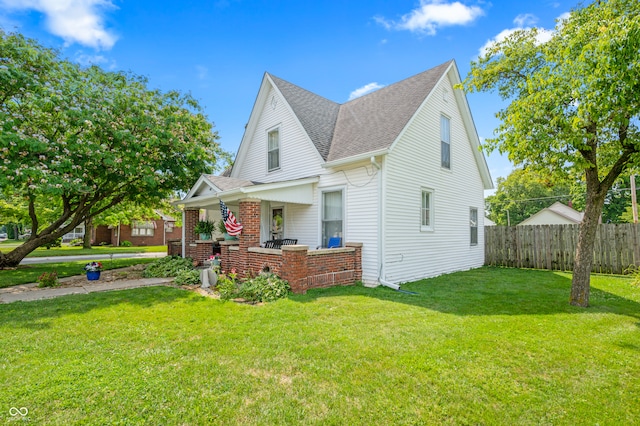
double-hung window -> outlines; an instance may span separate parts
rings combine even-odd
[[[131,236],[154,236],[155,227],[155,223],[151,221],[134,221],[132,225],[132,229]]]
[[[470,245],[478,245],[478,208],[470,208]]]
[[[279,133],[279,129],[274,129],[268,132],[268,171],[276,170],[280,168],[280,148]]]
[[[421,190],[421,230],[433,230],[433,191],[425,189]]]
[[[450,169],[451,161],[450,127],[450,119],[442,114],[441,116],[440,128],[441,138],[441,167],[443,168]]]
[[[322,246],[328,248],[329,240],[333,238],[335,239],[339,238],[339,240],[332,240],[342,246],[344,207],[343,191],[340,190],[322,192]]]

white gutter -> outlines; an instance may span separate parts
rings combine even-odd
[[[386,148],[375,151],[365,153],[325,163],[321,165],[324,168],[330,168],[340,166],[351,163],[359,161],[363,161],[376,156],[385,155],[390,151]]]

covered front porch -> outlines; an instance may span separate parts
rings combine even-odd
[[[185,198],[179,203],[184,205],[183,218],[183,237],[179,248],[180,254],[202,264],[213,254],[219,251],[221,255],[222,269],[228,271],[234,269],[240,277],[257,274],[263,271],[273,272],[288,281],[294,292],[302,293],[311,288],[350,284],[362,279],[362,243],[342,242],[341,235],[331,239],[339,244],[334,248],[327,248],[328,238],[319,236],[317,201],[314,195],[317,177],[283,182],[262,184],[217,176],[203,176]],[[237,240],[200,240],[194,230],[199,220],[205,219],[217,222],[221,221],[220,201],[224,202],[242,225],[243,229]]]

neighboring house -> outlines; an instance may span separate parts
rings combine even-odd
[[[168,240],[173,239],[180,239],[182,234],[182,228],[174,226],[176,221],[173,217],[165,215],[157,211],[157,217],[147,220],[133,221],[128,225],[109,226],[103,225],[97,226],[95,232],[94,245],[98,245],[102,243],[117,246],[123,241],[129,241],[135,246],[143,246],[166,245]]]
[[[484,219],[484,226],[496,226],[496,223],[490,219],[486,217]]]
[[[83,239],[84,237],[85,231],[85,227],[84,222],[79,224],[74,228],[74,230],[68,233],[63,235],[62,240],[62,242],[67,243],[77,239]]]
[[[395,284],[449,272],[482,266],[484,261],[484,189],[492,189],[492,182],[464,93],[454,86],[461,82],[455,61],[449,62],[343,104],[338,104],[269,74],[265,73],[232,169],[228,176],[203,175],[180,203],[187,209],[206,209],[209,219],[220,220],[219,200],[223,201],[243,221],[243,212],[238,212],[240,200],[259,200],[259,242],[263,243],[275,236],[293,239],[311,249],[326,247],[330,244],[362,243],[362,278],[365,283]],[[182,251],[196,245],[188,242],[190,225],[185,223],[187,235]]]
[[[548,207],[541,210],[518,224],[518,226],[529,225],[553,225],[576,224],[581,224],[584,214],[584,213],[576,211],[576,210],[560,202],[556,202]]]

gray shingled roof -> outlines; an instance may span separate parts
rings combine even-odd
[[[325,161],[333,161],[390,147],[450,65],[452,60],[436,67],[341,105],[299,87],[272,75],[268,74],[287,101],[298,118],[320,154]]]
[[[250,186],[255,185],[260,183],[254,182],[247,180],[240,179],[224,176],[204,175],[209,181],[222,191],[225,191],[242,187]]]
[[[323,159],[326,160],[331,146],[331,139],[335,126],[340,105],[336,103],[272,75],[268,74],[293,110]]]
[[[341,105],[329,155],[326,161],[332,161],[379,150],[389,148],[435,86],[451,63],[450,61],[436,67]]]

